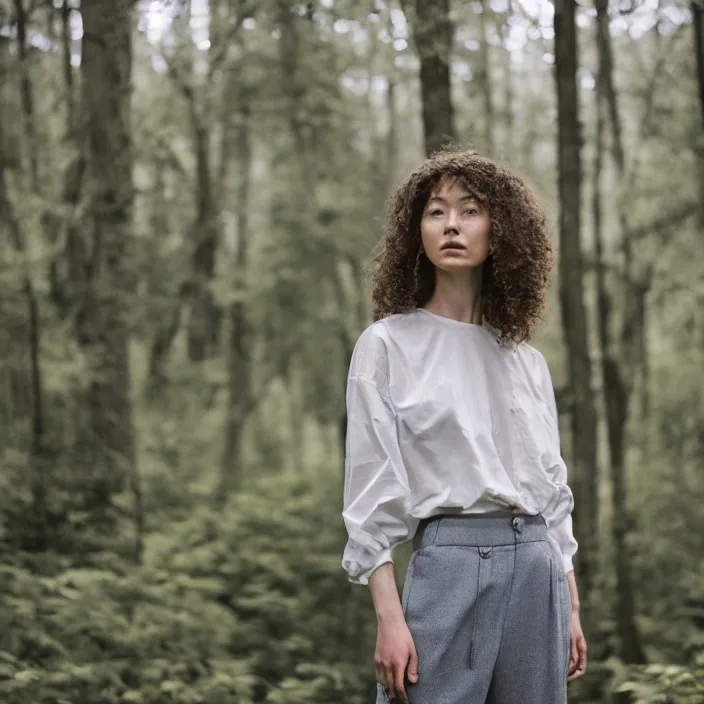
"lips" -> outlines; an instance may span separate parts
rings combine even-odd
[[[448,242],[442,245],[441,247],[441,251],[449,249],[463,250],[467,249],[462,244],[452,241],[454,242]]]

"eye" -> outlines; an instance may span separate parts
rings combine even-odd
[[[478,212],[477,208],[471,207],[464,212],[471,214],[477,214]]]
[[[434,209],[430,211],[429,210],[429,215],[433,216],[442,214],[442,210],[438,209]]]

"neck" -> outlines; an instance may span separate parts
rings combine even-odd
[[[434,291],[432,295],[425,306],[429,311],[467,323],[482,324],[481,286],[482,282],[482,267],[468,271],[456,272],[448,272],[436,268],[436,279]]]

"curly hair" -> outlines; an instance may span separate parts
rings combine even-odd
[[[501,338],[518,343],[531,339],[544,309],[548,285],[554,259],[546,213],[525,181],[510,169],[481,155],[473,150],[450,147],[436,152],[413,171],[388,200],[383,234],[378,251],[373,257],[368,271],[372,285],[373,321],[393,314],[424,306],[433,294],[435,283],[435,268],[423,251],[420,230],[422,213],[433,190],[443,181],[458,182],[488,208],[491,220],[488,255],[483,267],[481,296],[483,319],[500,333]]]

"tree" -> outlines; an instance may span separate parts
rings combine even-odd
[[[581,221],[580,202],[582,173],[580,147],[581,137],[577,83],[578,54],[575,17],[576,0],[556,0],[554,19],[555,41],[555,73],[558,107],[558,171],[560,264],[559,269],[559,288],[561,316],[566,345],[570,397],[572,452],[574,468],[572,483],[575,497],[575,535],[581,547],[576,558],[582,593],[588,598],[594,578],[597,501],[596,417],[583,285],[583,264],[581,248]]]
[[[89,515],[91,528],[114,532],[118,516],[113,500],[115,494],[131,487],[135,495],[137,519],[141,518],[139,485],[136,474],[135,432],[132,415],[130,372],[128,298],[133,293],[131,263],[131,223],[133,196],[130,118],[132,0],[96,0],[82,5],[83,31],[81,70],[86,162],[84,216],[80,224],[79,240],[72,253],[77,280],[73,282],[74,327],[76,339],[82,351],[86,368],[81,432],[74,450],[78,466],[76,490],[81,499],[78,506]],[[141,552],[141,529],[138,525],[137,558]]]
[[[229,338],[227,362],[228,376],[228,398],[225,431],[225,444],[221,464],[219,499],[224,500],[230,492],[240,487],[242,478],[242,440],[245,421],[253,406],[251,375],[251,357],[252,353],[251,334],[245,298],[250,230],[249,223],[252,158],[251,129],[251,114],[248,94],[240,90],[236,120],[236,160],[239,167],[237,197],[237,235],[234,267],[235,297],[228,308],[229,328]],[[234,71],[230,81],[238,81]]]
[[[619,105],[613,75],[613,62],[607,0],[596,0],[597,19],[598,77],[598,100],[603,101],[611,125],[612,153],[621,190],[617,198],[617,208],[622,263],[619,286],[622,296],[618,306],[605,277],[600,235],[597,231],[597,309],[604,395],[608,429],[608,440],[613,502],[612,532],[616,565],[616,618],[623,659],[628,663],[644,663],[645,658],[636,621],[631,561],[627,544],[627,532],[630,522],[626,475],[626,428],[635,376],[647,363],[645,336],[646,295],[651,287],[653,264],[634,252],[632,227],[629,215],[629,190],[635,175],[627,172]],[[616,341],[612,335],[612,313],[621,313],[619,330]]]
[[[700,207],[700,226],[704,231],[704,2],[700,0],[692,0],[691,6],[693,22],[694,45],[696,60],[696,71],[701,117],[701,129],[695,147],[698,158],[700,195],[699,199]]]
[[[180,321],[180,307],[187,294],[190,301],[190,315],[188,321],[188,350],[190,361],[201,361],[214,355],[219,338],[222,313],[214,298],[211,288],[215,277],[215,266],[221,235],[220,217],[223,188],[222,177],[228,170],[231,153],[228,142],[222,141],[218,162],[214,163],[214,134],[228,132],[214,107],[217,103],[216,94],[222,79],[233,68],[228,63],[230,56],[230,46],[240,31],[242,21],[252,9],[252,3],[245,0],[230,2],[211,0],[208,6],[209,24],[208,48],[205,52],[205,76],[200,75],[200,51],[196,52],[191,31],[191,6],[176,25],[185,35],[174,53],[168,60],[169,73],[185,101],[195,161],[194,172],[194,197],[195,213],[190,232],[192,270],[190,279],[184,286],[175,311],[169,319]],[[167,325],[154,342],[162,356],[167,353],[172,339],[168,333],[171,328]]]
[[[450,0],[404,0],[404,8],[410,17],[415,45],[420,61],[420,79],[425,151],[428,156],[447,142],[455,139],[453,108],[451,97],[450,62],[454,32],[450,16]]]
[[[36,136],[36,130],[33,92],[29,74],[29,62],[27,36],[27,12],[24,5],[24,0],[13,0],[15,11],[20,81],[20,89],[23,119],[25,150],[28,156],[30,181],[33,192],[39,191],[38,156],[38,142]]]
[[[39,300],[28,260],[26,237],[16,215],[8,193],[6,172],[10,173],[11,159],[8,154],[9,138],[2,126],[10,121],[4,98],[0,103],[0,221],[5,227],[10,242],[18,258],[21,270],[22,289],[27,311],[27,346],[29,350],[29,373],[31,392],[31,438],[27,460],[30,472],[30,482],[34,515],[31,548],[41,551],[48,547],[47,508],[46,504],[47,484],[45,473],[47,466],[45,394],[41,361]],[[20,99],[23,116],[23,127],[30,178],[30,188],[35,194],[38,190],[37,142],[35,134],[32,90],[27,63],[27,17],[21,0],[15,0],[15,20],[17,24],[18,55],[20,80]],[[7,55],[3,46],[0,50],[0,84],[4,84],[10,74]]]
[[[77,211],[84,182],[86,156],[82,147],[80,131],[79,109],[72,57],[71,19],[74,12],[69,0],[64,0],[60,9],[61,33],[61,64],[63,84],[62,101],[65,107],[62,142],[69,156],[60,168],[61,177],[57,186],[58,193],[57,200],[70,211]],[[80,237],[71,218],[61,218],[48,208],[42,215],[42,223],[47,241],[56,247],[56,253],[49,261],[49,283],[52,300],[62,319],[70,316],[71,288],[76,280],[80,279],[81,273],[73,270],[77,258],[70,255],[80,244]]]
[[[483,126],[483,146],[489,156],[495,156],[495,128],[494,89],[491,73],[491,52],[488,33],[490,4],[487,0],[481,0],[481,11],[479,15],[479,21],[481,30],[480,45],[479,69],[477,73],[477,78],[482,96]]]

